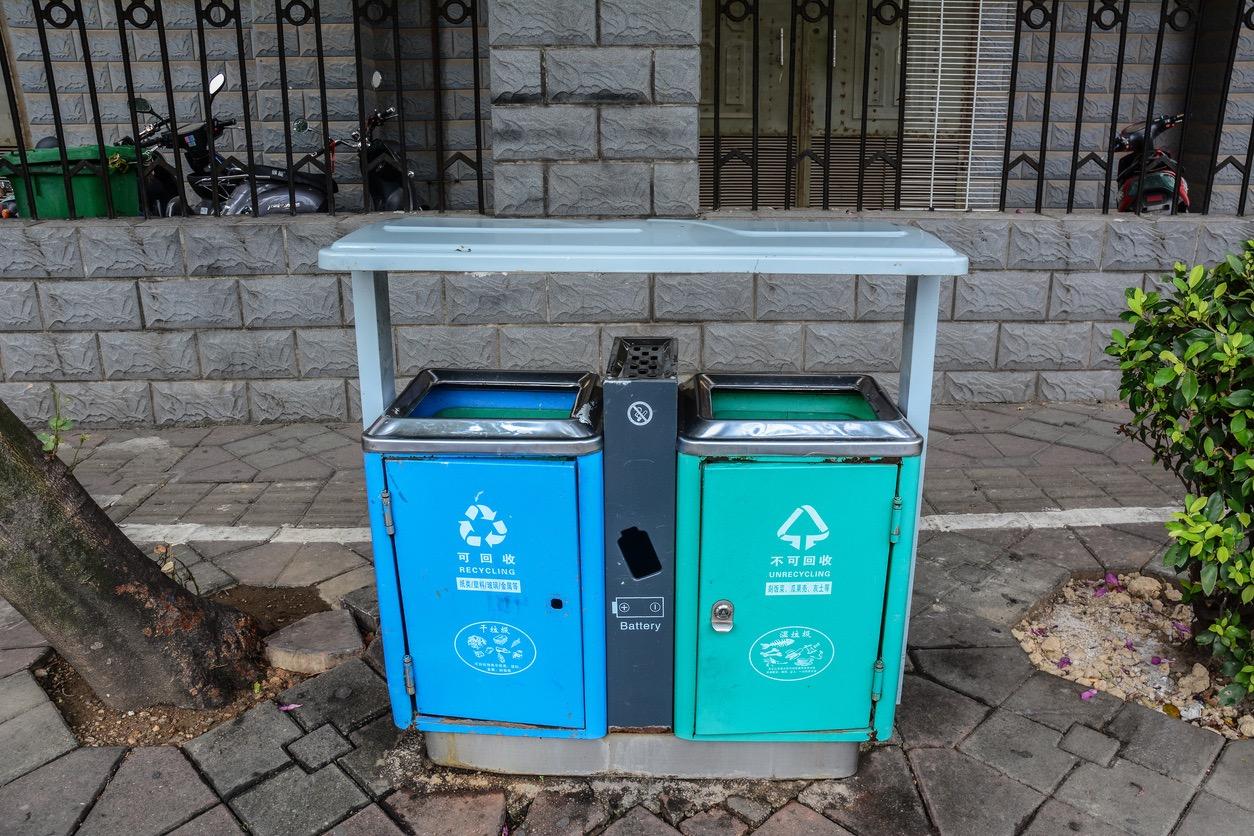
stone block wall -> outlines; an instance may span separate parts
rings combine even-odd
[[[491,27],[492,123],[496,214],[517,216],[642,215],[693,215],[698,207],[699,3],[669,3],[658,0],[495,0]]]
[[[352,308],[346,277],[317,269],[316,251],[370,218],[305,218],[0,223],[0,249],[9,259],[0,282],[0,398],[32,424],[47,420],[57,393],[63,414],[83,424],[166,425],[247,421],[348,420],[357,416]],[[398,371],[406,379],[425,366],[603,369],[614,335],[673,335],[680,339],[682,370],[866,371],[896,388],[903,279],[864,277],[832,280],[805,275],[612,275],[408,273],[394,275],[391,289]],[[924,228],[971,256],[972,274],[943,285],[936,397],[955,402],[1110,399],[1117,396],[1118,373],[1102,351],[1130,286],[1153,288],[1175,260],[1212,262],[1254,235],[1254,220],[1184,217],[1144,220],[1127,217],[904,213],[894,219]]]

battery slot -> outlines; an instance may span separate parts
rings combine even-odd
[[[621,553],[629,571],[633,578],[639,580],[652,576],[662,571],[662,564],[647,532],[633,526],[622,531],[617,541]]]

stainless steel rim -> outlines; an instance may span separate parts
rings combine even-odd
[[[578,455],[601,449],[599,388],[596,374],[580,372],[539,372],[496,370],[462,370],[428,369],[420,372],[385,412],[362,436],[363,449],[369,452],[392,453],[448,453],[546,455]],[[569,417],[562,419],[502,419],[416,418],[404,417],[438,384],[501,386],[513,388],[570,388],[576,393]]]
[[[698,374],[692,381],[683,398],[684,416],[679,441],[679,452],[693,455],[722,457],[745,455],[906,457],[920,455],[924,441],[869,375],[802,375]],[[715,418],[712,404],[713,391],[719,388],[790,392],[807,391],[850,392],[862,395],[876,414],[876,420],[736,420]]]

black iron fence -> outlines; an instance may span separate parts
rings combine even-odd
[[[1254,160],[1254,4],[1246,0],[709,0],[704,5],[702,147],[702,203],[707,208],[936,209],[1212,212],[1245,214]]]
[[[469,209],[485,212],[490,202],[490,163],[486,147],[486,27],[481,0],[1,0],[9,37],[0,37],[0,62],[5,102],[16,126],[12,152],[0,158],[0,178],[9,178],[31,217],[144,214],[256,214],[401,209]]]

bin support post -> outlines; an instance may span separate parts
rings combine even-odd
[[[359,373],[362,427],[368,427],[379,417],[395,397],[395,364],[394,360],[387,273],[379,271],[351,271],[356,344]]]
[[[907,607],[912,600],[918,539],[918,527],[923,507],[922,494],[925,475],[928,431],[930,418],[941,276],[907,276],[904,314],[899,389],[899,406],[911,425],[925,439],[919,462],[920,469],[915,536],[912,540],[909,579],[907,590]],[[902,640],[902,659],[905,659],[910,623],[907,618]],[[900,701],[905,664],[899,673],[898,702]]]

